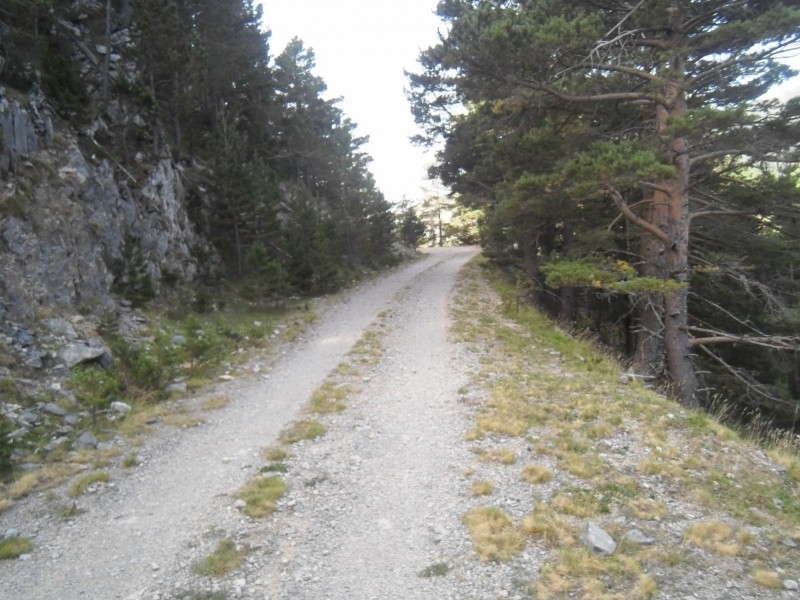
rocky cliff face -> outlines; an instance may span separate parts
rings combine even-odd
[[[146,274],[157,287],[164,277],[191,282],[198,272],[192,248],[205,246],[188,219],[185,208],[185,189],[180,171],[168,159],[141,160],[135,175],[91,150],[92,142],[53,128],[53,120],[36,97],[14,98],[4,89],[0,89],[0,125],[2,132],[0,163],[2,186],[0,193],[0,319],[28,321],[41,314],[103,311],[120,300],[111,293],[115,280],[125,277],[127,257],[122,255],[126,241],[135,251]]]

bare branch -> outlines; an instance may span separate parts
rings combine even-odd
[[[625,215],[621,213],[614,218],[607,228],[610,232],[619,220],[625,217]],[[640,205],[648,203],[652,203],[652,198],[646,198],[633,204],[628,207],[632,209]]]
[[[699,346],[700,350],[702,351],[713,360],[719,364],[735,378],[743,384],[749,392],[751,391],[762,397],[774,402],[789,406],[793,406],[785,400],[776,396],[768,391],[763,384],[752,380],[752,378],[746,377],[741,371],[734,368],[716,354],[712,352],[704,346]]]
[[[656,94],[629,92],[610,93],[591,95],[576,95],[566,94],[540,82],[515,78],[511,81],[519,85],[535,91],[541,91],[566,102],[580,103],[595,102],[618,101],[646,101],[655,104],[668,105],[666,97]]]
[[[694,326],[691,326],[686,329],[694,332],[712,334],[707,337],[691,339],[689,343],[691,347],[711,345],[738,343],[747,344],[779,350],[800,350],[800,338],[789,336],[758,336],[736,335]]]
[[[643,5],[646,0],[640,0],[640,2],[634,7],[615,25],[606,33],[604,37],[608,37],[616,30],[620,30],[623,24]]]
[[[758,216],[745,211],[723,210],[705,210],[703,211],[698,211],[690,214],[690,219],[707,216],[737,216],[749,218],[755,218]]]
[[[672,193],[670,189],[664,186],[650,182],[640,182],[639,184],[648,189],[661,192],[667,195],[671,195]]]
[[[671,245],[671,240],[667,234],[661,229],[655,225],[643,219],[634,213],[621,194],[611,186],[606,183],[604,190],[612,199],[620,212],[630,221],[666,244]]]
[[[626,67],[619,65],[602,64],[600,65],[596,65],[591,68],[601,71],[613,71],[625,73],[652,82],[661,84],[665,84],[665,80],[658,76],[650,73],[641,69]]]
[[[711,152],[693,157],[690,160],[690,167],[697,163],[723,156],[737,156],[747,154],[747,151],[738,149],[733,150],[730,149],[726,150],[722,150]]]

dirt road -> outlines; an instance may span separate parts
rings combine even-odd
[[[466,552],[464,534],[456,529],[460,488],[457,473],[465,424],[455,399],[467,376],[448,338],[447,304],[458,270],[478,251],[472,248],[434,249],[422,260],[350,292],[325,312],[304,340],[274,362],[267,378],[252,377],[232,382],[221,391],[232,400],[228,406],[211,414],[208,424],[167,437],[157,435],[138,452],[146,459],[132,474],[115,480],[101,492],[80,501],[86,512],[71,520],[58,519],[46,497],[32,500],[26,509],[2,515],[0,527],[15,527],[25,535],[34,535],[35,548],[29,559],[0,562],[0,597],[9,599],[258,598],[436,598],[459,597],[452,589],[437,589],[433,578],[419,577],[419,572],[450,554]],[[233,508],[233,493],[264,464],[259,455],[290,422],[298,418],[311,395],[376,319],[384,320],[384,354],[345,413],[330,417],[330,434],[304,448],[289,481],[316,481],[318,485],[294,485],[269,523],[252,521]],[[193,562],[222,534],[244,539],[255,549],[241,572],[222,582],[198,578],[190,572]]]

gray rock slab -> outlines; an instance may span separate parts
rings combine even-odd
[[[131,407],[129,404],[119,401],[111,402],[109,409],[113,412],[119,414],[126,414],[131,411]]]
[[[99,441],[91,432],[87,431],[83,433],[75,440],[74,447],[78,449],[90,448],[93,449],[97,447]]]
[[[590,521],[586,525],[581,535],[581,543],[595,554],[604,555],[609,555],[613,553],[616,548],[616,544],[610,535],[596,524]]]
[[[79,364],[94,361],[99,359],[108,353],[107,349],[103,347],[94,347],[81,343],[72,343],[61,351],[60,358],[62,362],[66,367],[71,368]]]
[[[44,412],[52,415],[64,417],[68,414],[68,411],[54,403],[47,403],[41,406],[41,410]]]

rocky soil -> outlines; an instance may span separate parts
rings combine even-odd
[[[80,514],[62,519],[55,510],[66,501],[61,492],[34,498],[0,515],[0,532],[12,529],[33,539],[35,549],[23,559],[0,562],[1,598],[34,600],[78,598],[148,600],[195,599],[463,599],[530,598],[541,569],[558,550],[532,542],[507,562],[481,562],[461,518],[469,509],[496,506],[518,522],[556,488],[575,480],[547,456],[536,457],[556,474],[547,486],[533,486],[519,477],[522,466],[535,458],[529,438],[502,439],[520,460],[514,465],[476,460],[475,446],[466,436],[484,399],[469,383],[485,354],[478,345],[456,343],[449,308],[460,268],[477,252],[470,248],[432,250],[424,259],[362,287],[333,302],[305,338],[266,364],[254,357],[249,366],[255,374],[223,384],[209,394],[225,394],[232,402],[209,415],[207,424],[180,432],[164,429],[136,450],[141,463],[127,475],[120,473],[77,501]],[[649,597],[685,600],[767,598],[798,598],[797,539],[788,531],[781,542],[786,554],[777,590],[753,584],[747,556],[724,556],[695,549],[675,569],[659,562],[650,573],[659,586]],[[290,455],[283,461],[288,491],[271,517],[256,520],[243,515],[235,491],[267,465],[262,449],[279,445],[278,436],[292,420],[316,418],[328,427],[325,436],[285,446]],[[683,533],[691,521],[713,517],[713,511],[671,494],[667,484],[656,476],[641,482],[656,497],[666,497],[670,518],[643,521],[622,518],[612,530],[615,541],[663,549],[681,546]],[[224,539],[230,539],[247,552],[240,568],[219,578],[198,575],[194,567]],[[649,453],[631,425],[600,441],[608,462],[636,464]],[[327,380],[352,386],[344,412],[322,415],[305,413],[310,396]],[[475,479],[495,482],[496,492],[489,497],[474,496],[470,488]],[[780,469],[761,454],[750,452],[746,459],[766,473]],[[749,541],[754,556],[764,541],[756,530]],[[602,555],[603,534],[597,531],[589,542]],[[590,521],[576,520],[576,539]],[[493,439],[477,442],[491,451]],[[575,597],[593,598],[590,591]]]

